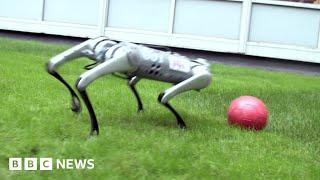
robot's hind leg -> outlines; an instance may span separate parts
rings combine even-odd
[[[182,128],[186,128],[186,126],[182,118],[181,117],[173,107],[169,104],[169,100],[173,98],[175,96],[183,92],[190,90],[199,90],[209,85],[211,81],[211,73],[201,66],[194,68],[194,75],[191,77],[166,90],[159,95],[158,100],[161,103],[172,112],[175,116],[177,120],[178,125]]]
[[[107,38],[103,37],[98,37],[100,38],[91,39],[86,41],[67,50],[57,55],[50,59],[50,60],[46,65],[46,69],[49,74],[50,74],[66,86],[71,95],[71,110],[75,112],[80,112],[81,109],[79,97],[77,95],[71,87],[66,81],[57,71],[58,66],[60,66],[69,61],[71,61],[80,57],[88,57],[93,58],[94,53],[93,51],[95,46],[101,42],[107,40]]]
[[[130,88],[133,92],[136,98],[138,105],[138,112],[142,111],[143,109],[143,105],[140,97],[135,87],[135,85],[140,79],[139,77],[135,76],[133,77],[130,79],[129,78],[128,84]]]
[[[95,113],[87,93],[86,90],[87,86],[95,80],[102,76],[110,74],[116,72],[122,72],[131,71],[135,69],[137,67],[132,66],[129,62],[127,58],[127,54],[125,53],[120,56],[114,57],[98,65],[92,69],[87,71],[81,75],[76,83],[76,87],[78,90],[86,106],[89,113],[91,125],[91,129],[90,134],[91,136],[95,131],[98,135],[99,133],[99,128]]]
[[[57,79],[66,86],[69,91],[71,95],[71,110],[74,112],[79,113],[81,111],[81,107],[79,98],[78,96],[71,87],[59,73],[55,71],[53,71],[48,73],[52,74],[51,75]]]

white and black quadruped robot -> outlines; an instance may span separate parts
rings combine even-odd
[[[172,87],[160,93],[158,100],[174,114],[181,129],[186,127],[184,121],[174,108],[169,104],[169,100],[178,94],[190,90],[199,90],[208,86],[211,81],[211,75],[209,65],[204,59],[200,59],[192,60],[186,57],[180,55],[162,51],[143,46],[125,42],[117,43],[105,37],[99,37],[97,38],[88,40],[61,53],[51,59],[47,64],[47,71],[67,87],[72,97],[71,106],[72,111],[76,112],[80,112],[80,101],[78,96],[67,82],[57,73],[56,68],[66,62],[81,57],[87,57],[95,62],[96,66],[90,68],[80,76],[75,85],[89,112],[91,123],[91,129],[90,134],[99,133],[99,128],[95,113],[86,91],[86,87],[95,80],[104,75],[113,74],[119,75],[119,73],[128,80],[128,84],[137,99],[138,105],[138,112],[144,109],[140,98],[135,88],[135,84],[142,78],[157,80],[174,84]]]

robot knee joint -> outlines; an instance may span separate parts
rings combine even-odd
[[[197,83],[196,84],[195,89],[198,90],[202,89],[210,85],[210,84],[212,80],[212,75],[209,73],[204,73],[200,75],[199,75],[197,79]]]
[[[85,82],[83,78],[79,77],[76,82],[75,85],[78,91],[80,91],[80,92],[85,90],[86,86],[87,85],[83,82]]]
[[[55,72],[55,68],[54,64],[50,61],[46,63],[46,71],[50,74],[54,74]]]
[[[165,92],[162,92],[158,97],[158,102],[164,104],[168,103],[169,99],[169,98]]]

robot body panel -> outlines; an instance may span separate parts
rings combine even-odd
[[[115,51],[122,51],[121,55],[124,51],[128,53],[128,59],[131,64],[137,68],[137,70],[127,74],[130,76],[138,76],[142,78],[150,79],[155,80],[176,84],[185,80],[189,78],[194,75],[192,69],[195,66],[199,65],[192,62],[187,57],[177,54],[173,54],[150,48],[143,46],[130,43],[121,43]],[[112,53],[116,55],[118,53],[114,52]]]

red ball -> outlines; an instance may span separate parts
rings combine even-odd
[[[261,130],[265,127],[268,121],[268,110],[263,101],[255,97],[251,96],[240,96],[231,102],[231,104],[228,110],[228,120],[229,124],[251,129]]]

